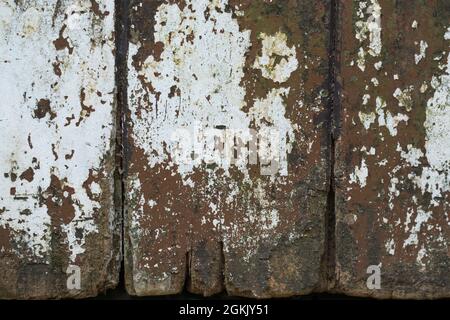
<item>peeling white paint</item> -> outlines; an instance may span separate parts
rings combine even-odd
[[[379,86],[379,82],[377,78],[372,78],[371,81],[374,86],[377,87]]]
[[[2,134],[2,146],[0,150],[0,207],[6,210],[0,214],[0,226],[9,228],[16,243],[16,254],[38,263],[49,263],[51,232],[51,220],[46,205],[41,203],[39,198],[50,185],[50,175],[54,175],[74,190],[71,200],[74,204],[75,216],[71,222],[60,226],[70,249],[70,259],[73,263],[77,256],[85,251],[85,241],[87,235],[98,231],[94,218],[99,202],[90,198],[82,184],[88,179],[90,168],[94,173],[101,169],[103,158],[110,149],[113,120],[114,60],[113,20],[114,4],[110,1],[100,1],[100,8],[111,13],[100,22],[93,24],[94,15],[90,1],[77,1],[78,11],[67,11],[64,19],[64,9],[73,1],[62,1],[61,6],[63,12],[57,15],[53,25],[52,19],[55,8],[53,1],[28,1],[18,7],[15,1],[1,1],[0,6],[0,66],[0,94],[2,98],[0,113],[0,130]],[[74,51],[70,55],[68,49],[56,50],[53,41],[57,39],[62,28],[66,26],[71,14],[79,15],[78,24],[86,33],[66,27],[63,34]],[[51,110],[55,115],[53,120],[48,113],[40,119],[33,116],[39,99],[49,99]],[[19,175],[30,166],[34,169],[33,181],[21,180],[12,181],[3,174],[13,172]],[[95,110],[76,124],[83,112],[80,102],[80,89],[84,89],[86,105],[92,105]],[[61,76],[56,75],[52,63],[59,62]],[[98,184],[92,185],[93,193],[100,193]],[[30,210],[30,215],[20,214],[25,210]],[[16,195],[10,193],[10,188],[15,188]],[[82,230],[81,235],[75,233],[77,229]],[[68,124],[68,118],[76,119]]]
[[[250,30],[241,30],[237,22],[225,8],[227,1],[216,2],[202,1],[189,1],[182,11],[177,4],[163,4],[158,8],[155,18],[154,40],[163,44],[164,48],[158,61],[151,55],[147,58],[141,71],[136,71],[132,64],[132,58],[137,52],[138,46],[130,42],[129,55],[129,89],[130,105],[133,124],[133,138],[136,144],[144,150],[149,160],[150,167],[166,162],[186,180],[193,171],[203,165],[204,158],[198,157],[192,161],[175,162],[177,151],[174,142],[174,131],[180,131],[182,137],[204,136],[206,130],[211,130],[219,126],[242,132],[248,131],[254,124],[258,133],[269,132],[267,128],[277,132],[280,138],[280,175],[287,175],[287,154],[294,139],[294,127],[285,116],[285,100],[289,93],[289,88],[282,88],[271,90],[265,99],[257,100],[248,114],[242,110],[246,105],[244,99],[246,92],[241,84],[246,53],[250,47]],[[287,36],[279,31],[274,36],[261,34],[263,53],[255,62],[255,67],[263,67],[263,74],[278,82],[285,82],[298,65],[294,46],[290,48],[286,45]],[[151,92],[148,100],[140,99],[143,89],[138,77],[144,77],[145,81],[151,84],[157,94]],[[231,164],[228,160],[216,164],[228,174]],[[245,161],[234,164],[247,176],[248,165]],[[274,65],[275,54],[284,56],[278,64]],[[206,19],[203,13],[208,7],[211,15]],[[179,91],[179,95],[170,95],[174,87]],[[273,73],[265,74],[266,67],[270,67]],[[205,153],[201,145],[196,154]],[[246,142],[252,138],[249,134],[245,135]],[[192,145],[199,147],[197,138]],[[191,41],[185,41],[188,35],[192,36]],[[140,115],[135,111],[139,108]]]
[[[407,115],[400,114],[400,113],[394,116],[389,110],[386,110],[387,105],[383,98],[377,96],[376,101],[376,113],[378,116],[378,124],[380,127],[385,126],[388,130],[391,136],[397,136],[397,126],[402,122],[408,122],[409,118]]]
[[[424,124],[426,131],[426,152],[427,158],[432,168],[441,171],[450,171],[450,115],[450,53],[447,59],[447,68],[445,73],[439,77],[439,83],[432,98],[428,101],[426,111],[426,120]],[[446,39],[450,39],[450,28],[446,35]]]
[[[360,48],[358,52],[357,66],[358,66],[360,70],[364,72],[366,67],[365,68],[366,58],[366,54],[363,48]]]
[[[447,65],[445,73],[438,77],[433,77],[431,82],[435,91],[433,96],[428,101],[426,108],[426,118],[424,125],[426,133],[425,146],[425,154],[429,167],[424,167],[421,175],[414,178],[417,185],[421,188],[422,192],[426,192],[431,193],[433,199],[432,202],[435,206],[439,205],[439,200],[445,192],[450,192],[450,100],[450,53],[447,58]],[[450,27],[445,34],[445,40],[450,40]]]
[[[428,47],[428,43],[422,40],[420,42],[420,50],[419,54],[415,54],[415,64],[417,65],[422,60],[426,57],[426,50]]]
[[[350,183],[353,184],[357,183],[358,184],[363,188],[365,187],[367,183],[368,171],[368,167],[365,160],[366,159],[362,159],[361,164],[360,166],[356,166],[353,173],[350,176]]]
[[[426,270],[426,265],[424,261],[423,261],[426,256],[428,255],[427,250],[424,246],[423,244],[420,250],[419,250],[417,255],[416,262],[421,266],[421,270],[424,271]]]
[[[398,178],[393,176],[393,173],[391,173],[390,183],[388,189],[389,193],[388,194],[389,202],[388,200],[388,205],[391,210],[395,207],[394,206],[393,200],[400,195],[400,191],[397,188],[398,182],[399,184],[399,180]],[[395,174],[396,169],[399,169],[397,168],[393,171]]]
[[[385,247],[388,254],[393,256],[395,253],[395,243],[394,239],[390,239],[390,240],[386,242]]]
[[[254,64],[254,68],[261,70],[263,77],[267,78],[279,83],[286,82],[294,71],[298,68],[298,61],[296,57],[296,51],[295,46],[289,47],[287,44],[287,34],[280,32],[278,32],[273,36],[262,33],[257,37],[262,40],[262,55],[257,57]],[[277,57],[281,57],[280,61],[276,63]]]
[[[359,118],[365,129],[368,130],[373,123],[375,122],[376,116],[373,112],[371,113],[367,113],[359,112]]]
[[[374,68],[379,71],[379,69],[380,71],[383,65],[383,62],[381,61],[378,62],[374,64]]]
[[[401,107],[405,107],[406,111],[408,111],[408,112],[412,110],[413,102],[412,96],[411,96],[414,91],[414,86],[410,86],[402,90],[403,89],[398,88],[396,89],[393,95],[398,101],[398,105]]]
[[[360,1],[358,10],[357,11],[357,15],[360,20],[356,21],[355,24],[356,33],[355,37],[362,44],[368,40],[369,42],[365,49],[363,46],[359,47],[357,64],[361,71],[365,71],[366,56],[368,54],[373,57],[378,57],[381,53],[382,47],[381,32],[382,34],[381,19],[381,12],[382,8],[377,0],[371,0],[369,1]]]
[[[428,86],[427,82],[424,82],[421,87],[420,90],[421,93],[423,94],[428,90]]]
[[[424,154],[420,149],[416,148],[414,148],[411,144],[407,144],[407,152],[403,151],[404,150],[398,145],[396,150],[400,152],[400,156],[407,161],[410,165],[414,167],[418,167],[421,163],[420,160],[424,155]]]
[[[409,237],[404,241],[403,246],[405,248],[408,246],[413,245],[417,245],[419,240],[418,239],[418,235],[421,231],[422,225],[426,224],[429,219],[431,218],[432,214],[431,212],[426,212],[420,209],[417,210],[417,215],[414,222],[415,224],[410,228],[409,233]]]
[[[261,241],[273,235],[280,222],[280,213],[274,208],[278,205],[267,192],[268,180],[249,179],[249,163],[237,161],[233,164],[227,161],[215,162],[215,168],[206,168],[202,156],[190,161],[177,161],[177,150],[173,144],[174,132],[180,132],[182,137],[203,136],[206,131],[211,129],[220,132],[238,131],[245,134],[250,128],[265,136],[278,136],[279,175],[275,178],[271,177],[270,183],[283,183],[288,172],[287,157],[295,140],[295,134],[299,129],[287,116],[286,107],[291,88],[286,85],[270,89],[250,102],[246,99],[246,88],[242,83],[245,65],[261,70],[261,76],[279,83],[286,82],[298,68],[298,63],[295,46],[288,46],[287,35],[281,32],[257,35],[261,43],[261,51],[254,61],[247,61],[251,44],[250,31],[242,28],[227,7],[228,1],[187,0],[185,6],[165,2],[156,9],[154,28],[154,42],[160,44],[161,52],[157,55],[151,55],[146,58],[141,68],[134,68],[133,59],[143,44],[130,42],[129,53],[128,95],[132,129],[130,134],[136,147],[142,149],[148,161],[148,168],[162,167],[181,177],[184,185],[194,188],[193,175],[199,171],[206,176],[207,186],[204,190],[208,203],[208,213],[201,217],[201,224],[213,224],[213,230],[221,233],[225,254],[238,247],[248,260],[255,255],[255,250],[261,245]],[[249,208],[245,213],[243,224],[231,223],[224,218],[221,201],[232,203],[244,196],[252,197],[248,201],[258,202],[258,208]],[[144,201],[132,198],[142,190],[137,182],[129,186],[129,197],[136,201],[137,213],[132,213],[133,230],[139,229]],[[218,181],[227,183],[227,196],[220,199],[209,198],[208,190],[216,190]],[[230,173],[232,164],[243,175],[237,179],[233,179]],[[133,246],[138,244],[142,234],[130,232]],[[203,152],[203,144],[193,140],[196,154]],[[246,142],[253,137],[244,134],[241,138]],[[258,157],[267,157],[266,152],[259,150]],[[214,154],[210,149],[206,156],[212,159]],[[252,234],[249,226],[258,230],[257,234]],[[295,103],[300,108],[304,106],[302,100]],[[243,188],[247,188],[251,191],[246,195]],[[146,84],[151,85],[152,91],[148,90]]]
[[[239,25],[230,13],[217,11],[211,3],[203,1],[187,1],[192,7],[192,12],[187,6],[182,10],[175,4],[163,4],[159,7],[155,16],[155,42],[162,42],[165,47],[158,62],[151,55],[146,60],[142,71],[138,74],[132,66],[132,57],[137,53],[138,47],[130,42],[129,55],[129,94],[131,101],[134,140],[137,145],[147,152],[150,167],[168,160],[172,150],[167,150],[166,145],[170,146],[173,132],[178,129],[184,129],[194,137],[193,127],[206,128],[213,128],[220,125],[227,128],[240,129],[249,128],[250,120],[243,111],[245,91],[239,84],[243,76],[243,68],[245,61],[245,54],[250,45],[250,31],[239,31]],[[148,101],[138,103],[142,87],[138,76],[144,76],[146,81],[150,83],[161,96],[159,102],[155,94],[151,94]],[[184,178],[202,163],[192,161],[178,164],[177,170]],[[175,85],[180,91],[180,96],[170,97],[170,90]],[[203,14],[206,8],[210,8],[211,15],[207,21]],[[133,116],[138,107],[143,108],[141,117]],[[186,37],[193,33],[193,42],[187,42]],[[224,29],[223,33],[213,31]],[[219,5],[224,10],[224,2]]]
[[[367,105],[371,97],[369,94],[364,94],[363,99],[363,105]]]
[[[402,159],[412,167],[421,168],[422,172],[418,175],[415,171],[409,173],[404,179],[412,180],[423,194],[427,193],[431,195],[431,202],[428,208],[420,207],[416,209],[408,207],[406,219],[404,223],[404,232],[408,235],[403,244],[403,248],[413,248],[417,250],[416,261],[423,271],[426,270],[427,243],[432,242],[444,247],[448,246],[448,242],[445,238],[443,229],[436,221],[435,213],[433,207],[441,206],[446,193],[450,191],[450,139],[450,127],[450,55],[448,55],[444,74],[433,76],[430,82],[435,94],[428,100],[426,107],[426,119],[424,123],[425,133],[425,150],[416,148],[412,144],[408,144],[404,150],[398,143],[397,151]],[[390,208],[393,208],[392,200],[400,195],[401,188],[397,188],[398,184],[406,182],[393,175],[399,170],[397,166],[390,174],[389,201]],[[399,106],[405,107],[412,102],[411,94],[415,88],[411,86],[405,90],[397,89],[394,95],[399,101]],[[428,83],[424,82],[419,91],[424,94],[428,89]],[[450,40],[450,27],[445,34],[445,40]],[[421,52],[425,53],[427,46],[423,41]],[[411,200],[417,205],[418,199],[414,195]],[[416,61],[420,61],[426,56],[421,54],[421,58]],[[448,217],[446,213],[445,218],[448,222]],[[421,236],[426,238],[421,241]]]

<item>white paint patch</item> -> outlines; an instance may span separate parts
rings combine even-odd
[[[389,200],[388,205],[391,210],[394,208],[394,204],[393,202],[394,198],[399,196],[400,192],[397,188],[398,182],[399,184],[399,180],[398,178],[393,176],[398,168],[397,168],[393,170],[393,173],[390,173],[391,178],[390,179],[390,183],[388,189],[388,196]]]
[[[408,122],[409,118],[407,115],[402,114],[398,114],[394,116],[389,112],[391,111],[387,111],[386,114],[386,126],[391,136],[396,136],[398,132],[397,129],[398,125],[402,122]]]
[[[419,250],[417,255],[416,262],[421,266],[421,270],[424,271],[426,270],[426,265],[424,261],[423,261],[424,259],[428,254],[426,249],[423,245],[420,250]]]
[[[428,85],[427,82],[423,82],[423,83],[420,89],[420,91],[423,95],[428,89]]]
[[[428,161],[433,168],[440,171],[449,171],[450,167],[450,98],[450,55],[448,56],[446,73],[439,77],[439,86],[437,87],[433,96],[428,102],[426,112],[426,120],[424,124],[427,136],[426,141],[426,153]],[[447,35],[450,37],[450,30]]]
[[[403,247],[405,248],[408,246],[413,245],[417,245],[419,240],[418,239],[418,234],[420,233],[422,225],[426,224],[429,219],[431,218],[432,214],[431,212],[426,212],[420,209],[417,210],[417,215],[415,219],[415,224],[411,227],[409,232],[410,232],[409,236],[404,242]]]
[[[380,61],[374,64],[374,68],[379,71],[380,70],[381,70],[383,63],[384,62]]]
[[[364,94],[363,99],[363,105],[367,105],[371,97],[369,94]]]
[[[421,176],[415,177],[416,184],[421,188],[422,192],[427,192],[431,194],[433,199],[432,203],[437,206],[444,193],[450,191],[450,100],[450,53],[447,58],[447,65],[445,73],[438,77],[433,77],[432,82],[432,86],[435,90],[434,95],[428,101],[426,109],[426,118],[424,125],[426,133],[425,146],[425,154],[430,167],[424,167]],[[445,40],[450,40],[450,27],[445,34]]]
[[[385,126],[388,130],[391,136],[397,136],[397,127],[400,122],[408,122],[409,118],[408,116],[402,114],[398,114],[394,116],[388,109],[386,112],[387,103],[380,97],[376,97],[376,113],[378,116],[378,123],[380,127]]]
[[[388,254],[392,256],[395,254],[395,243],[394,239],[390,239],[390,240],[386,242],[385,247]]]
[[[414,86],[410,86],[402,90],[399,88],[396,89],[393,95],[398,101],[398,105],[401,107],[405,107],[406,111],[408,111],[408,112],[412,110],[413,102],[412,96],[411,96],[414,91]]]
[[[422,40],[420,42],[420,50],[419,54],[415,54],[415,61],[416,65],[419,64],[420,61],[426,57],[426,50],[428,47],[428,43]]]
[[[372,78],[371,81],[374,86],[377,87],[379,86],[379,82],[377,78]]]
[[[257,57],[254,64],[254,68],[261,70],[263,77],[267,78],[279,83],[286,82],[294,71],[298,68],[298,61],[296,57],[296,51],[295,46],[289,47],[287,44],[287,34],[280,32],[278,32],[273,36],[262,33],[257,37],[262,41],[262,55]],[[280,59],[278,63],[276,59]]]
[[[367,113],[359,112],[359,118],[365,129],[368,130],[373,123],[375,122],[376,116],[373,112],[371,113]]]
[[[368,54],[374,57],[378,57],[381,53],[382,47],[381,32],[382,34],[381,19],[381,12],[382,8],[377,0],[371,0],[369,1],[360,1],[358,10],[357,11],[357,15],[360,20],[356,21],[355,25],[356,33],[355,37],[362,44],[368,40],[369,42],[365,49],[363,46],[359,47],[357,64],[361,71],[365,71],[366,56]]]
[[[397,147],[397,151],[399,151],[402,158],[408,162],[411,166],[416,167],[420,166],[421,163],[420,160],[424,155],[424,154],[420,149],[414,148],[411,144],[407,144],[407,152],[403,151],[399,144]]]
[[[358,54],[357,65],[361,71],[365,71],[365,65],[366,61],[365,59],[366,55],[365,52],[363,48],[360,48],[358,52]]]
[[[350,183],[353,184],[357,183],[358,184],[363,188],[366,186],[367,182],[368,172],[368,168],[366,164],[365,159],[362,159],[361,164],[360,166],[356,166],[353,173],[350,176]]]

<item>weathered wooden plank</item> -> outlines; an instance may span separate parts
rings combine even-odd
[[[336,250],[338,290],[349,294],[390,298],[426,298],[450,296],[449,202],[450,198],[450,70],[449,60],[450,30],[450,2],[444,0],[412,1],[373,0],[367,1],[341,1],[341,82],[342,88],[341,129],[336,151],[337,199]],[[381,284],[376,281],[377,271],[381,272]]]
[[[80,1],[64,0],[52,1],[48,0],[18,1],[5,0],[0,2],[0,130],[0,274],[0,298],[56,298],[93,296],[118,282],[120,234],[115,215],[113,193],[114,147],[114,2],[103,0]]]
[[[199,0],[173,1],[135,0],[130,7],[130,25],[127,132],[126,215],[126,279],[128,292],[135,295],[175,294],[182,290],[186,283],[191,292],[210,295],[226,289],[230,295],[257,297],[291,296],[310,292],[321,285],[320,270],[324,247],[324,231],[327,196],[328,141],[326,127],[327,111],[325,107],[328,71],[327,45],[329,38],[327,27],[329,15],[328,1],[213,1]],[[239,153],[238,160],[231,160]]]

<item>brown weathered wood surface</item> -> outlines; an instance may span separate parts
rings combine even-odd
[[[340,83],[342,96],[340,112],[340,127],[336,153],[336,224],[337,290],[348,294],[389,298],[436,298],[450,295],[449,207],[450,193],[450,85],[449,79],[450,2],[437,0],[427,1],[406,1],[372,0],[368,1],[341,1]],[[381,272],[380,287],[374,286],[373,278],[367,280],[373,272],[368,266],[377,266]]]
[[[273,297],[306,294],[321,286],[321,266],[323,257],[328,177],[326,111],[328,67],[328,1],[149,1],[133,1],[130,10],[130,32],[127,123],[128,141],[126,192],[126,268],[127,288],[132,295],[176,294],[182,291],[186,282],[188,291],[209,296],[225,289],[231,295],[254,297]],[[224,151],[214,159],[214,142],[204,140],[210,133],[226,141]],[[258,150],[247,157],[246,151],[253,140],[247,138],[250,129],[259,134]],[[226,156],[226,152],[234,153],[233,148],[243,151],[235,164]],[[271,138],[272,154],[264,146]],[[257,154],[258,164],[247,161]],[[180,144],[184,158],[178,154]],[[266,165],[270,159],[273,167]]]

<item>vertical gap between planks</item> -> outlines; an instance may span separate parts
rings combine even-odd
[[[125,121],[126,116],[128,95],[127,94],[128,87],[127,83],[128,71],[127,67],[128,41],[129,24],[128,20],[129,0],[115,0],[115,54],[116,72],[115,76],[116,88],[116,154],[115,186],[116,186],[115,194],[117,201],[116,209],[120,219],[121,245],[121,262],[119,280],[117,288],[119,290],[125,292],[125,213],[125,188],[124,183],[126,175],[126,168],[125,157],[128,151],[127,143],[127,129]]]
[[[336,271],[335,273],[336,261],[335,253],[336,245],[335,227],[336,221],[336,179],[335,172],[336,150],[336,141],[339,135],[340,99],[339,70],[340,21],[340,0],[330,0],[329,43],[329,75],[328,84],[329,88],[328,107],[328,135],[329,149],[328,153],[329,157],[329,172],[328,191],[325,236],[326,252],[325,267],[322,275],[325,279],[327,291],[332,291],[336,283]]]

